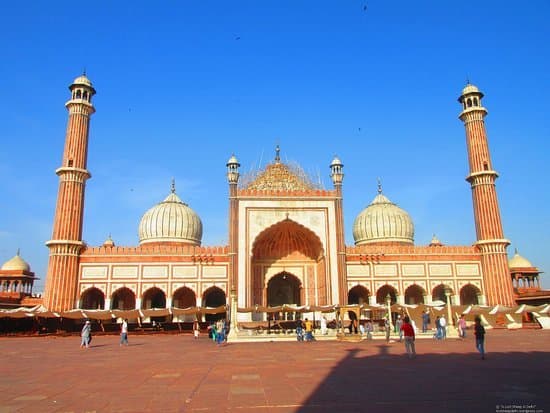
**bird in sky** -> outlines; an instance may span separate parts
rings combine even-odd
[[[363,7],[363,11],[366,11],[367,9],[367,5],[364,5]]]
[[[241,38],[242,37],[238,36],[234,39],[236,40],[240,40]]]

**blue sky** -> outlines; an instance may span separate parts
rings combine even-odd
[[[415,224],[415,244],[428,244],[434,232],[447,245],[471,245],[475,240],[470,187],[464,179],[468,172],[464,127],[457,117],[461,109],[456,100],[468,78],[485,93],[486,121],[493,164],[500,175],[497,186],[505,234],[520,253],[543,271],[550,271],[548,164],[550,133],[550,2],[538,0],[521,3],[509,1],[278,1],[53,2],[31,1],[6,3],[0,15],[1,56],[0,61],[0,261],[5,262],[19,249],[40,278],[37,290],[44,284],[49,250],[43,244],[50,238],[58,185],[55,171],[61,161],[67,117],[64,105],[69,96],[67,87],[85,68],[97,91],[90,135],[88,167],[92,174],[86,192],[84,240],[92,245],[101,244],[110,232],[117,245],[138,245],[137,229],[142,214],[169,193],[171,177],[175,177],[178,195],[200,215],[204,226],[203,245],[219,245],[227,243],[227,188],[224,163],[235,152],[244,173],[273,159],[275,144],[280,143],[282,159],[297,162],[309,173],[321,176],[326,188],[331,188],[328,165],[336,153],[345,165],[344,197],[346,243],[353,245],[352,227],[355,217],[376,196],[376,178],[381,177],[385,194],[411,215]],[[544,285],[550,287],[549,275],[543,275]]]

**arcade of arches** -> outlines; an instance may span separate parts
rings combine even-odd
[[[409,305],[426,304],[426,299],[427,293],[421,286],[414,284],[406,288],[404,296],[404,303]],[[478,287],[471,284],[467,284],[460,289],[460,305],[480,305],[480,300],[481,292]],[[361,285],[357,285],[348,290],[348,304],[369,304],[371,293],[367,288]],[[399,294],[395,288],[387,284],[379,288],[376,294],[376,303],[385,305],[389,294],[391,305],[397,303]],[[432,301],[441,301],[445,304],[447,299],[445,293],[448,288],[452,297],[453,292],[447,285],[440,284],[432,291]]]
[[[131,310],[136,309],[136,297],[133,291],[128,288],[124,287],[116,290],[112,295],[110,309],[115,310]],[[103,292],[99,289],[94,287],[86,290],[81,294],[79,308],[84,309],[100,310],[105,309],[105,297]],[[141,309],[166,308],[167,301],[165,293],[159,288],[153,287],[143,293]],[[174,292],[172,299],[172,306],[179,308],[187,308],[197,306],[197,300],[194,291],[186,287],[182,287]],[[226,305],[226,296],[224,291],[217,287],[211,287],[204,292],[202,298],[202,307],[218,307]]]

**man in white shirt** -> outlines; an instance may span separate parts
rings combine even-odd
[[[442,315],[440,318],[440,323],[442,335],[442,339],[446,339],[446,320],[444,316]]]

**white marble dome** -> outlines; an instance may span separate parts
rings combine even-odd
[[[360,213],[355,220],[353,228],[353,234],[356,245],[372,244],[379,243],[391,243],[414,244],[414,226],[411,218],[407,212],[400,208],[381,193],[381,188],[371,204]]]
[[[91,82],[87,77],[87,76],[83,74],[84,75],[79,76],[73,81],[73,85],[85,85],[89,87],[92,87],[92,83]]]
[[[12,271],[25,271],[29,272],[30,270],[30,266],[25,260],[20,257],[19,252],[18,252],[16,256],[7,261],[2,265],[1,270]]]
[[[139,234],[140,244],[170,242],[188,244],[200,246],[202,237],[202,223],[198,215],[176,195],[174,187],[172,187],[172,192],[161,202],[147,211],[143,216],[139,225]]]
[[[533,266],[530,261],[520,255],[519,254],[516,249],[514,256],[509,260],[509,267],[510,269],[523,268],[528,268],[533,267]]]

